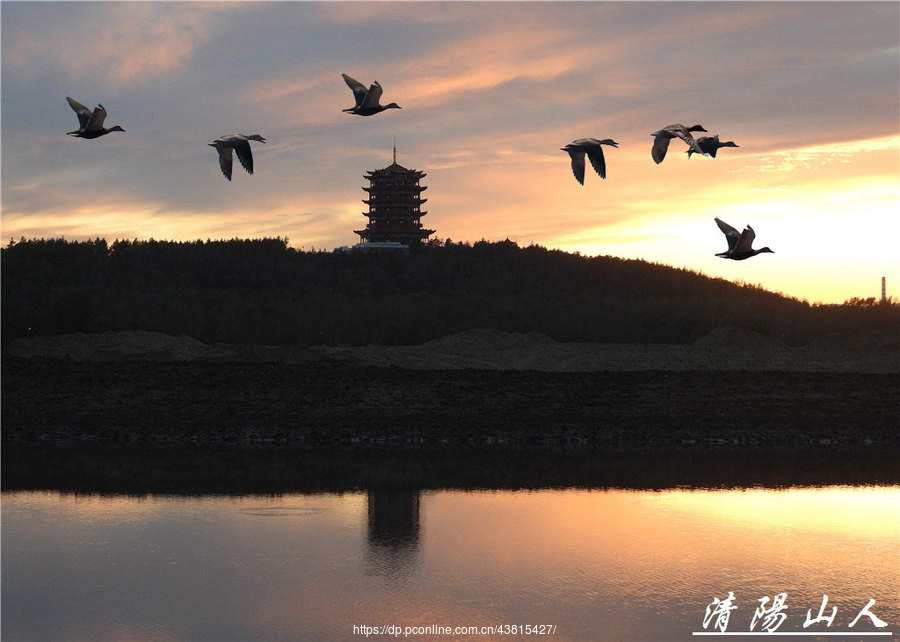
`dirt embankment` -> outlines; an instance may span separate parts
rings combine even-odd
[[[305,446],[495,446],[500,445],[644,448],[662,445],[735,448],[760,447],[897,448],[900,393],[897,374],[752,371],[640,371],[554,372],[484,369],[420,370],[337,364],[325,360],[303,364],[240,362],[71,361],[3,359],[2,435],[4,443],[96,443],[289,444]]]
[[[706,447],[740,449],[818,448],[897,452],[900,441],[900,367],[896,349],[885,345],[863,350],[785,347],[768,338],[725,328],[690,346],[588,344],[559,344],[538,333],[514,335],[479,329],[416,346],[310,347],[207,346],[192,339],[142,332],[75,335],[15,341],[3,353],[2,439],[14,456],[17,444],[281,444],[298,446],[465,447],[519,446],[598,448]]]
[[[415,346],[247,346],[220,344],[208,345],[186,336],[177,337],[146,331],[115,332],[38,337],[13,341],[4,352],[6,356],[22,358],[59,358],[77,361],[221,361],[306,363],[324,360],[366,366],[437,370],[458,369],[531,370],[549,372],[639,371],[646,370],[687,371],[882,372],[900,372],[900,350],[897,338],[880,335],[839,336],[804,347],[789,347],[770,337],[732,327],[715,329],[692,345],[558,343],[537,332],[518,334],[486,329],[475,329]]]

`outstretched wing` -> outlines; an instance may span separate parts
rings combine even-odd
[[[70,106],[75,112],[79,121],[79,128],[84,129],[90,120],[92,115],[91,111],[85,106],[70,97],[65,97]]]
[[[666,155],[669,144],[671,138],[667,136],[655,136],[653,146],[651,151],[651,155],[656,164],[662,163]]]
[[[597,174],[604,180],[606,177],[606,169],[605,158],[601,147],[598,145],[591,149],[587,154],[592,166]]]
[[[376,80],[368,89],[362,107],[365,109],[378,107],[380,99],[382,95],[382,88]]]
[[[107,113],[102,104],[98,104],[98,107],[94,109],[89,121],[84,128],[87,131],[102,130]]]
[[[685,142],[694,153],[698,153],[703,155],[707,155],[707,153],[700,145],[697,140],[688,134],[681,131],[676,131],[675,134]]]
[[[239,161],[242,166],[249,174],[253,175],[253,159],[249,142],[246,140],[240,140],[234,142],[234,149],[237,155]]]
[[[218,153],[219,159],[219,163],[222,174],[230,181],[232,177],[232,167],[233,163],[232,158],[232,148],[229,146],[218,144],[215,147]]]
[[[358,108],[362,105],[366,98],[368,91],[366,87],[361,83],[352,78],[347,75],[342,73],[342,76],[347,84],[353,92],[356,104],[355,107]]]
[[[735,249],[738,252],[750,251],[752,248],[752,244],[755,238],[755,232],[748,224],[742,233],[741,233]]]
[[[738,242],[741,238],[742,235],[734,228],[720,219],[716,218],[714,219],[721,231],[725,234],[728,245],[728,251],[733,252],[738,244]]]
[[[579,183],[583,185],[584,183],[585,167],[585,154],[583,150],[567,150],[571,158],[571,166],[574,176]]]

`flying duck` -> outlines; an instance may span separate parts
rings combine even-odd
[[[705,155],[715,158],[718,150],[723,147],[740,147],[732,141],[720,142],[718,135],[710,137],[701,137],[695,140],[696,142]],[[689,158],[696,151],[692,148],[689,148],[686,152]]]
[[[760,253],[774,253],[769,247],[765,247],[758,249],[752,249],[752,244],[755,238],[755,232],[748,224],[741,234],[734,228],[720,219],[716,218],[714,219],[721,231],[725,234],[728,245],[728,250],[715,255],[722,258],[737,260],[743,260],[754,256]]]
[[[612,139],[599,140],[594,138],[584,138],[575,140],[560,149],[570,155],[573,174],[578,182],[583,185],[585,173],[585,156],[586,154],[595,171],[602,179],[606,179],[606,167],[604,155],[601,145],[607,145],[618,148],[618,144]]]
[[[674,124],[666,127],[651,134],[654,138],[651,154],[653,159],[657,164],[661,163],[664,159],[671,139],[677,137],[683,140],[696,153],[704,153],[693,138],[691,132],[696,131],[707,132],[701,125],[695,125],[689,128],[679,124]]]
[[[232,177],[232,149],[236,153],[240,163],[247,172],[252,175],[254,170],[252,153],[249,141],[267,142],[260,134],[249,135],[237,134],[230,134],[222,137],[207,145],[214,147],[218,153],[220,169],[225,177],[230,181]]]
[[[67,132],[67,135],[88,139],[94,139],[114,131],[126,131],[118,125],[106,129],[103,124],[107,114],[105,109],[100,103],[92,112],[86,107],[70,97],[66,97],[69,104],[76,113],[79,121],[79,129],[71,132]]]
[[[353,92],[355,100],[355,104],[353,108],[343,109],[342,111],[362,116],[368,116],[376,114],[390,108],[402,109],[400,106],[393,102],[386,105],[380,105],[379,103],[382,93],[382,86],[376,81],[367,89],[363,84],[345,74],[341,74],[347,84]]]

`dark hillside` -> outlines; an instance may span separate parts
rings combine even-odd
[[[431,243],[408,253],[304,252],[289,248],[285,239],[177,242],[159,241],[115,241],[21,240],[2,249],[2,343],[24,336],[139,329],[190,336],[206,343],[277,344],[414,344],[481,326],[514,332],[539,331],[558,341],[691,343],[718,326],[738,326],[776,338],[790,345],[803,345],[839,332],[897,329],[900,318],[897,305],[814,306],[752,286],[741,286],[685,270],[645,262],[607,257],[589,257],[533,246],[522,248],[511,242]]]

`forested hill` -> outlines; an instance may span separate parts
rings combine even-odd
[[[815,306],[752,286],[741,286],[693,272],[646,262],[605,257],[589,257],[533,246],[521,248],[512,242],[434,243],[406,252],[305,252],[289,248],[285,239],[272,239],[178,242],[158,241],[107,241],[23,240],[2,248],[2,343],[24,336],[139,329],[188,335],[206,343],[272,344],[414,344],[472,328],[541,332],[558,341],[688,343],[719,326],[734,325],[766,334],[790,345],[803,345],[836,332],[897,328],[899,318],[897,305]]]

